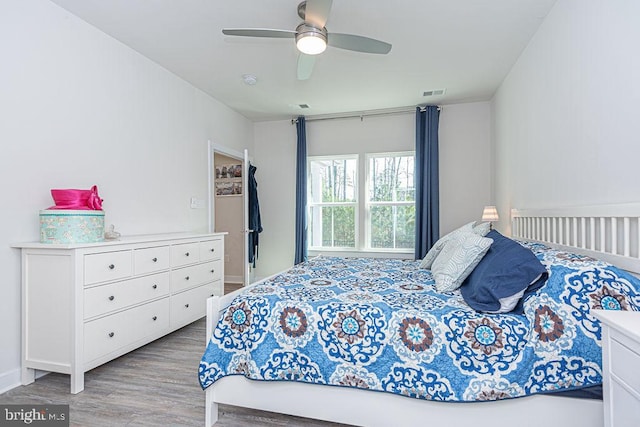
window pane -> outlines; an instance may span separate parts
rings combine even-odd
[[[373,206],[371,209],[371,248],[389,248],[393,247],[393,226],[392,228],[393,220],[392,216],[393,214],[393,206]]]
[[[369,174],[370,178],[369,187],[369,201],[415,201],[414,174],[414,156],[389,156],[387,157],[373,157],[369,159]]]
[[[415,205],[411,205],[407,206],[395,206],[396,226],[395,230],[396,236],[395,248],[414,248],[415,236]]]
[[[356,210],[354,206],[316,206],[311,208],[311,220],[310,229],[311,239],[310,244],[314,247],[340,247],[355,248],[356,239],[355,236],[355,216]]]
[[[355,202],[355,195],[356,163],[355,159],[345,159],[341,160],[333,160],[333,174],[334,202]]]
[[[370,236],[372,248],[413,248],[415,239],[414,235],[415,231],[415,205],[403,206],[386,206],[371,206],[371,213]]]
[[[333,160],[312,160],[310,163],[310,184],[311,203],[336,202],[356,202],[356,179],[357,163],[356,159],[335,159]]]
[[[324,195],[331,193],[329,186],[330,180],[331,161],[310,161],[310,179],[308,185],[310,185],[310,203],[320,203],[327,200],[323,200]]]

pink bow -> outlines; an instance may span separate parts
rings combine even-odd
[[[49,209],[97,210],[102,210],[102,200],[98,194],[97,186],[94,185],[90,190],[66,189],[52,189],[51,194],[56,205],[48,208]]]

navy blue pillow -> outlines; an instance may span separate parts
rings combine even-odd
[[[460,289],[464,300],[475,310],[486,312],[497,312],[501,307],[500,299],[513,296],[525,290],[524,294],[512,312],[522,313],[524,299],[543,285],[549,276],[545,268],[532,252],[532,251],[492,229],[485,237],[493,239],[493,243],[481,261],[463,283]]]

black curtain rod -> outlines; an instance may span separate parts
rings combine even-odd
[[[363,121],[364,117],[371,116],[380,116],[401,114],[405,114],[415,112],[415,108],[401,110],[379,111],[373,111],[358,113],[346,113],[342,115],[333,115],[325,117],[320,117],[314,118],[313,116],[306,118],[306,122],[314,121],[331,120],[336,119],[359,118]],[[297,118],[291,119],[291,124],[294,125],[297,123]],[[426,106],[419,106],[421,112],[426,111]],[[438,110],[441,111],[443,107],[441,106],[437,106]]]

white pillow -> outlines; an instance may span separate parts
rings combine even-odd
[[[419,267],[422,268],[429,269],[432,265],[437,256],[438,256],[444,247],[447,240],[446,236],[439,239],[430,249],[422,260]]]
[[[527,289],[525,288],[513,295],[502,298],[499,299],[500,307],[497,311],[486,311],[489,313],[506,313],[511,311],[515,308],[519,301],[524,295]],[[528,285],[532,285],[539,280],[541,275],[539,275]]]
[[[459,233],[468,232],[472,232],[481,236],[486,236],[490,230],[490,223],[488,222],[481,223],[476,225],[476,221],[474,221],[464,225],[440,238],[432,247],[424,257],[419,266],[421,268],[429,269],[444,247],[447,241]]]
[[[491,223],[489,222],[481,222],[473,227],[473,232],[481,236],[486,236],[491,230]]]
[[[480,236],[472,232],[461,232],[456,235],[445,243],[444,247],[433,263],[431,267],[432,274],[436,283],[436,289],[440,292],[450,292],[460,287],[465,278],[470,274],[484,256],[489,249],[494,240]]]
[[[421,262],[419,267],[427,269],[431,268],[434,261],[443,249],[447,241],[459,233],[468,232],[472,232],[475,221],[464,225],[440,238],[432,247],[427,253]]]

